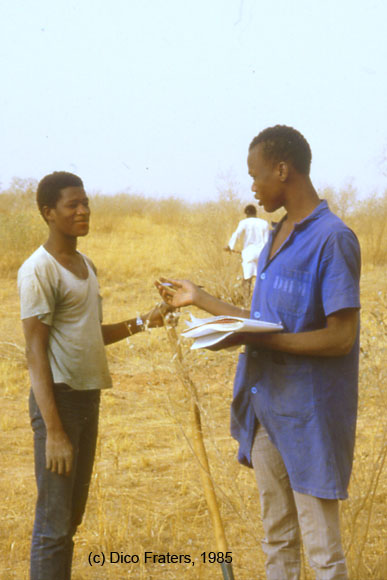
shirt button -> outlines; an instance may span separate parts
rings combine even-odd
[[[251,356],[254,358],[258,357],[257,356],[257,351],[252,351]]]
[[[251,393],[256,394],[257,392],[257,388],[256,387],[252,387],[251,389]]]
[[[261,317],[261,313],[259,311],[255,311],[257,312],[254,312],[254,317],[258,319]]]
[[[264,273],[263,272],[260,276],[260,279],[264,280],[266,278],[266,274]]]

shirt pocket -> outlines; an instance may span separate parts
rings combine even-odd
[[[276,309],[280,312],[297,316],[301,316],[307,312],[311,293],[312,277],[311,273],[306,271],[290,269],[283,266],[279,273],[274,276],[273,293],[272,298]]]
[[[314,413],[315,408],[312,370],[308,364],[303,363],[299,365],[294,363],[288,364],[285,362],[280,364],[273,362],[271,372],[270,398],[272,411],[277,415],[285,417],[290,417],[305,420],[309,419]]]

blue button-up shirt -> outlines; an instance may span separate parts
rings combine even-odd
[[[287,469],[292,488],[296,491],[330,499],[347,497],[347,490],[352,466],[356,421],[359,343],[357,338],[351,352],[345,356],[327,357],[295,355],[248,346],[240,356],[234,383],[234,398],[231,411],[231,433],[239,442],[239,462],[251,466],[251,448],[257,419],[264,425],[271,439],[280,452]],[[269,253],[277,229],[273,231],[260,257],[250,317],[283,324],[285,332],[295,333],[325,328],[328,315],[346,308],[359,308],[360,249],[356,236],[339,218],[330,212],[327,204],[324,200],[310,215],[296,225],[290,236],[270,260]]]

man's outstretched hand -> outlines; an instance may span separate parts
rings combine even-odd
[[[200,291],[199,287],[190,281],[188,280],[161,278],[154,283],[164,301],[169,305],[177,308],[196,304],[199,291]]]

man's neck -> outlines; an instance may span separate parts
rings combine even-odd
[[[294,224],[301,221],[311,214],[321,201],[309,178],[295,181],[287,192],[286,199],[284,206],[287,212],[287,220],[288,224]]]
[[[59,256],[71,256],[77,253],[77,237],[59,235],[51,231],[50,232],[49,237],[44,245],[45,249],[54,255]]]

